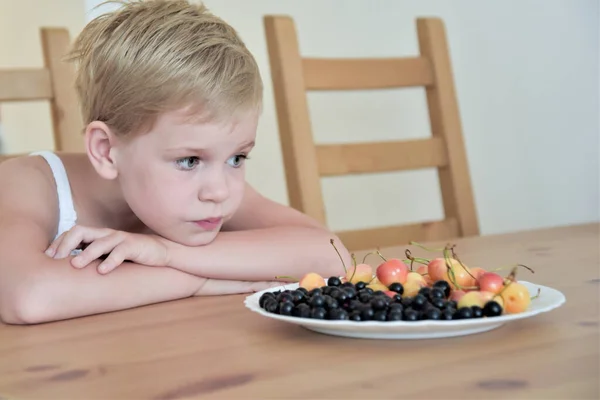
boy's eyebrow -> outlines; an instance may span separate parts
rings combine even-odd
[[[179,151],[197,153],[202,152],[207,150],[206,148],[198,147],[192,147],[187,146],[183,147],[179,147],[167,148],[166,151],[171,152],[181,152]],[[255,141],[251,140],[253,141],[248,141],[241,143],[238,147],[240,150],[255,146]]]

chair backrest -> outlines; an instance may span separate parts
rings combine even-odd
[[[420,55],[412,57],[373,59],[306,58],[301,56],[294,22],[289,16],[264,16],[264,22],[278,121],[290,205],[324,223],[326,219],[320,177],[419,169],[435,167],[438,171],[445,215],[443,220],[415,224],[336,232],[347,247],[353,251],[407,243],[408,241],[442,240],[455,237],[479,235],[479,229],[463,138],[448,49],[443,22],[436,18],[418,18],[416,22]],[[313,137],[305,92],[312,90],[350,90],[419,87],[425,87],[432,137],[417,140],[333,145],[316,145]]]
[[[56,151],[79,152],[84,150],[82,130],[83,126],[74,85],[75,73],[72,65],[62,61],[69,49],[70,39],[68,31],[63,28],[41,28],[40,33],[44,64],[44,68],[0,69],[0,102],[15,102],[48,100],[50,104],[54,143]]]

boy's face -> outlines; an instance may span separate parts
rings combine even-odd
[[[142,222],[156,233],[172,241],[191,246],[207,244],[214,240],[224,221],[232,217],[241,203],[245,185],[245,158],[254,146],[258,119],[256,114],[246,114],[235,121],[219,122],[191,122],[186,120],[183,111],[164,114],[159,117],[151,131],[118,145],[117,162],[120,184],[125,198],[132,210]]]

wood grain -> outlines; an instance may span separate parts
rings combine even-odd
[[[354,90],[377,89],[423,86],[433,84],[433,74],[429,59],[420,57],[407,57],[403,58],[371,59],[356,59],[302,58],[305,85],[307,90]]]
[[[20,69],[18,70],[0,70],[0,102],[34,101],[37,100],[49,100],[53,95],[51,84],[50,72],[46,69]]]
[[[297,326],[266,319],[244,308],[242,296],[194,298],[90,317],[26,327],[0,325],[0,398],[15,399],[238,399],[271,398],[384,399],[395,398],[528,399],[532,398],[591,399],[599,397],[599,303],[600,285],[599,224],[590,224],[501,235],[458,239],[455,243],[462,260],[469,265],[490,268],[520,262],[534,268],[536,274],[520,271],[520,278],[559,289],[567,298],[566,304],[557,310],[528,319],[513,322],[490,332],[462,337],[418,341],[366,340],[335,337],[314,333]],[[381,249],[383,255],[402,257],[405,247]],[[414,255],[432,256],[423,250],[411,248]]]
[[[316,149],[320,176],[334,176],[352,174],[377,173],[418,169],[430,167],[441,167],[447,165],[448,160],[445,145],[442,138],[432,138],[407,141],[390,141],[366,143],[358,143],[335,145],[318,145]]]

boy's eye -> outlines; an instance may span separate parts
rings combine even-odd
[[[234,156],[229,159],[228,162],[231,166],[236,168],[240,167],[243,163],[246,158],[247,160],[247,156],[242,154],[241,154]]]
[[[199,162],[199,158],[197,157],[186,157],[177,160],[176,163],[179,168],[183,170],[191,170],[197,166]]]

